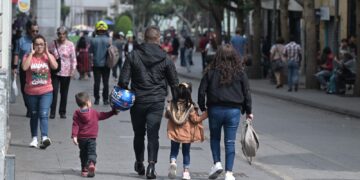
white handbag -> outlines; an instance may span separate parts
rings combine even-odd
[[[251,165],[252,160],[256,155],[256,151],[257,151],[259,147],[259,143],[258,136],[253,127],[251,119],[247,119],[243,122],[241,130],[241,138],[240,143],[241,141],[242,149],[243,153],[250,165]]]

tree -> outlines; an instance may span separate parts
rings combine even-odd
[[[315,61],[316,55],[316,35],[315,26],[316,28],[315,19],[314,0],[305,0],[304,3],[304,9],[303,14],[305,25],[305,48],[304,46],[305,52],[306,76],[306,80],[305,87],[309,89],[313,89],[318,88],[318,84],[315,78],[314,79],[314,75],[316,72],[316,59]]]
[[[253,2],[254,8],[253,15],[252,13],[253,22],[252,27],[253,25],[253,33],[254,31],[253,38],[252,49],[253,61],[252,65],[249,69],[249,78],[259,79],[262,77],[261,68],[261,45],[260,40],[262,32],[262,28],[261,9],[261,0],[254,0]]]
[[[281,31],[281,35],[283,39],[287,42],[289,41],[289,27],[288,18],[289,14],[288,12],[289,0],[280,0],[280,13]]]
[[[65,5],[64,0],[61,0],[61,17],[62,25],[66,24],[65,23],[65,21],[70,12],[70,7]]]
[[[358,1],[356,1],[356,32],[357,36],[356,40],[357,48],[357,54],[356,69],[356,77],[354,91],[354,95],[356,96],[360,96],[360,37],[359,39],[360,35],[360,2]]]
[[[124,15],[120,16],[120,17],[116,19],[115,27],[115,31],[118,32],[123,32],[125,34],[130,30],[132,30],[132,21],[129,16],[125,15]]]
[[[196,2],[200,5],[199,6],[211,12],[211,14],[215,23],[215,31],[217,39],[217,43],[221,43],[222,41],[222,22],[224,18],[224,8],[226,3],[227,5],[227,1],[219,0],[198,0],[194,2]]]

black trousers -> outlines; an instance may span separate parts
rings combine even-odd
[[[202,67],[203,69],[201,70],[205,70],[205,69],[207,65],[207,64],[206,60],[207,62],[206,57],[206,52],[201,52],[202,60]]]
[[[158,151],[159,147],[159,131],[164,108],[164,102],[157,102],[153,103],[139,103],[134,105],[130,110],[132,126],[133,126],[134,136],[133,146],[135,153],[137,163],[138,162],[144,162],[144,157],[145,143],[144,145],[145,138],[145,134],[147,134],[147,138],[148,144],[147,143],[148,158],[148,162],[152,161],[153,162],[157,162]]]
[[[93,162],[95,165],[97,156],[96,151],[96,139],[94,138],[80,138],[82,139],[78,139],[78,146],[80,150],[80,154],[81,166],[82,170],[83,168],[88,166],[90,162]]]
[[[69,88],[71,77],[64,77],[53,74],[52,75],[53,94],[53,99],[52,101],[50,114],[55,114],[56,112],[57,102],[59,90],[60,88],[60,101],[59,114],[64,114],[65,116],[66,112],[67,100]]]
[[[28,112],[30,109],[28,107],[27,99],[26,94],[24,90],[26,82],[26,72],[25,70],[24,72],[20,66],[19,72],[20,86],[24,102],[24,103],[26,107]]]
[[[108,101],[109,91],[109,82],[110,72],[110,68],[106,67],[93,67],[94,79],[94,96],[96,100],[98,100],[100,99],[100,95],[99,95],[101,79],[102,79],[103,83],[103,90],[102,94],[103,98],[103,101]]]

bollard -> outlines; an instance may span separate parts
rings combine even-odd
[[[15,180],[15,155],[6,155],[5,158],[5,180]]]

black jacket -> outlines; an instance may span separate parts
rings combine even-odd
[[[122,68],[119,80],[118,85],[123,88],[128,88],[129,83],[131,78],[131,88],[135,93],[136,98],[135,103],[146,103],[159,102],[164,101],[167,95],[167,85],[169,84],[172,90],[178,85],[178,79],[176,70],[173,61],[167,58],[166,52],[161,49],[159,45],[151,43],[143,43],[131,52],[126,58],[123,68]]]
[[[209,107],[213,105],[227,106],[232,107],[237,107],[241,109],[242,113],[246,112],[247,114],[251,114],[252,109],[251,104],[251,97],[247,75],[243,72],[239,73],[237,76],[233,77],[233,82],[227,85],[220,85],[219,81],[220,77],[220,72],[217,70],[211,70],[205,74],[202,79],[200,85],[198,93],[198,103],[201,110],[204,111],[206,110],[206,106]],[[207,100],[206,105],[205,104],[205,95]]]

